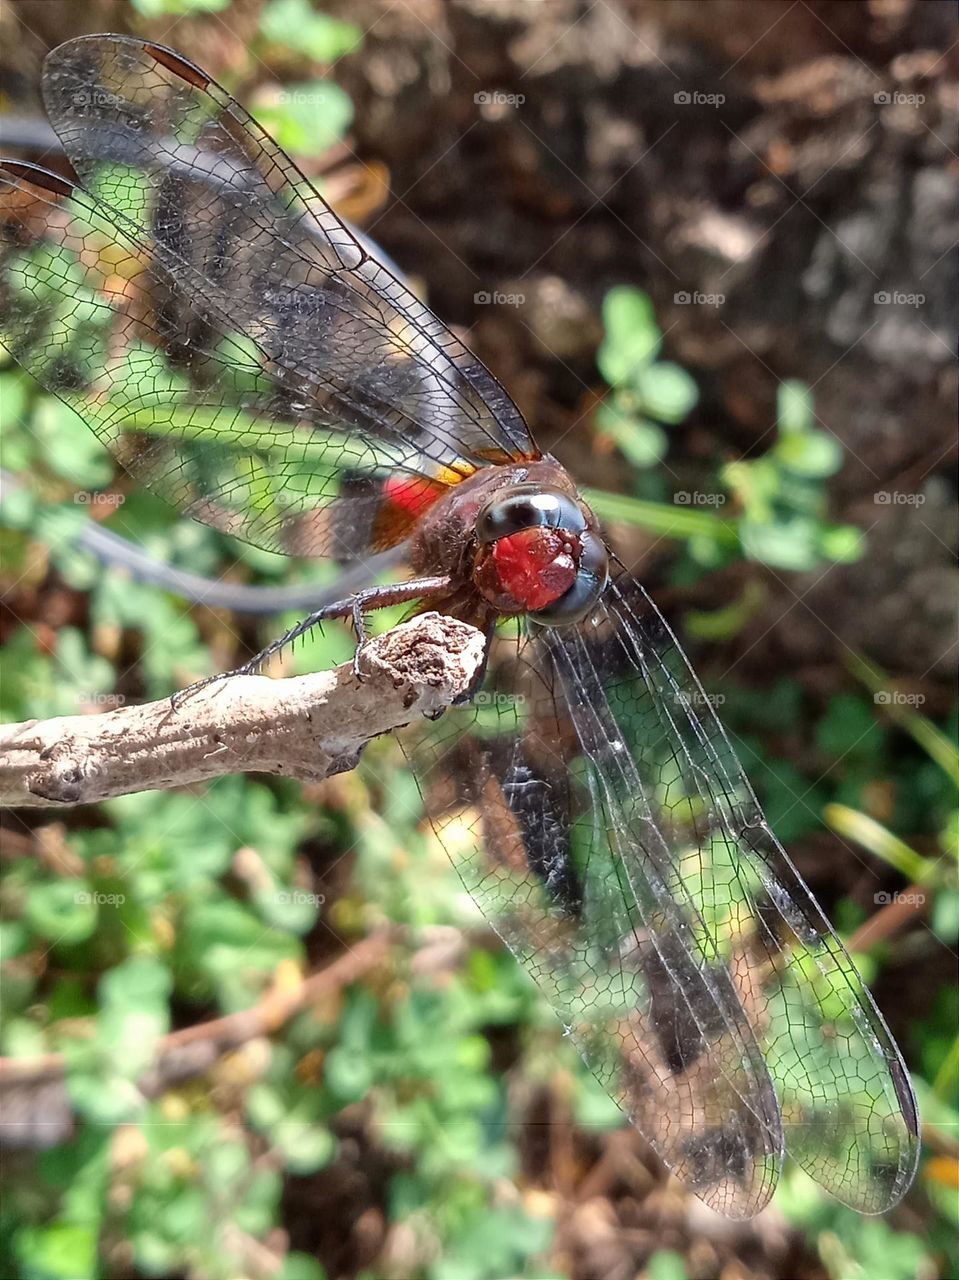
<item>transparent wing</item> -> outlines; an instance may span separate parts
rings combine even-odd
[[[48,112],[81,179],[81,188],[34,167],[6,161],[0,174],[0,340],[38,380],[80,412],[129,472],[193,517],[271,550],[350,559],[400,543],[441,491],[488,463],[538,456],[517,410],[487,370],[353,236],[276,146],[222,88],[170,49],[119,36],[95,36],[68,42],[48,55],[42,84]]]
[[[474,707],[447,712],[437,724],[418,731],[408,749],[440,837],[477,905],[546,995],[592,1072],[670,1167],[713,1207],[734,1217],[751,1217],[769,1201],[778,1180],[784,1144],[776,1095],[730,968],[704,944],[705,927],[692,894],[673,874],[673,843],[630,784],[631,761],[600,686],[569,687],[565,650],[552,651],[556,637],[542,631],[528,640],[496,640],[486,683]]]
[[[489,372],[411,292],[365,250],[286,155],[224,89],[174,50],[132,38],[94,35],[66,42],[48,55],[43,72],[43,94],[47,112],[84,187],[149,232],[158,250],[192,273],[192,282],[239,328],[254,338],[288,373],[329,391],[362,414],[385,436],[414,442],[436,463],[456,467],[460,460],[501,461],[536,453],[518,410]]]
[[[787,1152],[837,1199],[866,1214],[883,1212],[899,1201],[913,1180],[919,1155],[919,1124],[916,1103],[903,1060],[857,969],[766,821],[712,707],[664,619],[640,585],[625,575],[609,587],[605,614],[596,627],[546,637],[563,676],[567,697],[585,750],[591,752],[582,706],[572,700],[589,688],[609,705],[621,743],[630,750],[632,796],[623,803],[625,817],[652,803],[670,851],[672,893],[692,895],[705,928],[703,957],[728,967],[780,1098]],[[633,847],[633,857],[646,855],[642,844]]]
[[[314,385],[291,385],[287,370],[270,359],[258,344],[211,308],[147,237],[82,189],[35,166],[0,161],[0,342],[38,381],[78,412],[130,472],[190,516],[271,550],[302,555],[331,554],[345,561],[396,544],[406,536],[416,515],[442,491],[449,469],[429,456],[424,446],[385,436],[343,402]],[[405,502],[391,502],[386,486],[405,474]]]
[[[539,630],[517,647],[497,640],[479,706],[446,717],[414,747],[428,801],[446,805],[436,826],[475,901],[544,991],[594,1073],[674,1172],[711,1206],[734,1217],[752,1216],[768,1201],[775,1187],[783,1146],[833,1195],[864,1212],[880,1212],[898,1201],[912,1180],[918,1152],[916,1105],[899,1054],[848,956],[770,831],[709,704],[662,618],[638,584],[624,577],[610,587],[605,605],[579,627]]]

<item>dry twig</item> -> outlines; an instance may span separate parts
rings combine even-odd
[[[312,782],[354,767],[364,745],[372,738],[440,710],[467,692],[483,658],[484,638],[474,627],[432,611],[421,615],[368,642],[361,655],[365,678],[358,681],[349,663],[329,672],[279,680],[256,676],[235,676],[199,691],[174,709],[168,699],[100,714],[27,722],[0,728],[0,805],[64,806],[94,802],[125,793],[182,786],[237,772],[270,772]]]

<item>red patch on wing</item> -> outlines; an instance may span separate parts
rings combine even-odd
[[[383,484],[381,506],[375,521],[371,543],[371,549],[380,550],[396,545],[408,537],[419,519],[450,486],[443,481],[421,476],[397,474],[389,477]]]
[[[502,587],[528,610],[534,611],[546,608],[564,595],[575,582],[577,571],[573,536],[564,531],[536,525],[499,539],[492,545],[492,554]]]
[[[421,514],[430,507],[447,487],[444,483],[427,477],[417,476],[394,475],[388,478],[384,484],[383,495],[385,504],[415,517]]]

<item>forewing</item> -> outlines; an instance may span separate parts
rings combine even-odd
[[[519,645],[496,641],[487,678],[475,707],[450,711],[435,725],[421,730],[411,752],[438,831],[465,885],[490,922],[539,985],[592,1071],[673,1171],[715,1208],[738,1218],[756,1214],[773,1194],[782,1159],[782,1133],[776,1096],[743,1005],[733,968],[711,945],[695,897],[674,872],[674,840],[653,814],[654,795],[645,789],[617,722],[615,702],[597,676],[573,670],[578,648],[560,632],[543,631]]]
[[[330,395],[347,417],[359,416],[368,432],[414,449],[431,463],[468,474],[471,465],[536,454],[519,412],[491,374],[409,290],[367,252],[286,155],[224,89],[171,49],[132,38],[92,35],[67,42],[48,55],[42,90],[48,114],[84,186],[148,232],[157,253],[187,272],[191,284],[286,371],[288,383]]]
[[[627,867],[647,863],[654,848],[665,892],[693,922],[695,965],[724,969],[734,987],[777,1090],[788,1152],[835,1197],[864,1213],[879,1213],[896,1204],[911,1183],[918,1158],[918,1120],[915,1101],[903,1061],[854,964],[770,829],[711,706],[664,620],[639,584],[625,576],[608,588],[606,606],[589,625],[547,636],[582,744],[606,778],[621,777],[622,857]],[[592,744],[598,733],[595,701],[615,720],[616,734],[600,733],[600,752]],[[617,755],[628,755],[626,772],[614,767]]]
[[[211,307],[149,237],[81,188],[34,166],[0,161],[0,342],[43,385],[77,411],[131,473],[189,515],[270,550],[351,559],[402,541],[418,511],[440,492],[447,470],[398,438],[389,439],[340,412],[340,406],[313,385],[291,386],[288,374],[255,341]],[[384,484],[408,472],[404,507],[384,501]]]

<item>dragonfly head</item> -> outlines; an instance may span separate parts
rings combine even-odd
[[[497,491],[479,511],[476,522],[477,555],[473,578],[482,595],[503,613],[526,613],[544,625],[561,625],[578,621],[594,606],[607,582],[609,556],[591,517],[570,494],[536,484],[521,484]]]

